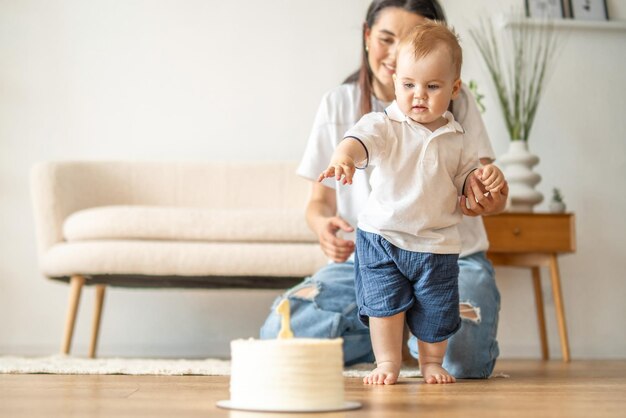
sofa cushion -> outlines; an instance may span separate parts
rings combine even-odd
[[[115,275],[130,274],[152,276],[201,276],[304,277],[310,275],[328,262],[318,244],[306,243],[207,243],[203,242],[133,241],[101,240],[63,243],[55,244],[44,255],[42,262],[43,273],[49,277],[64,277],[76,275],[97,275],[102,274]]]
[[[166,207],[134,206],[104,206],[78,211],[69,216],[64,222],[63,233],[66,241],[107,240],[163,240],[186,241],[231,242],[273,242],[296,243],[314,243],[318,241],[306,225],[303,210],[289,209],[270,210],[266,209],[259,210],[241,209],[234,210]]]

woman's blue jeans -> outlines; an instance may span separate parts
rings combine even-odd
[[[369,331],[358,319],[354,282],[355,275],[353,262],[327,264],[315,274],[277,298],[272,307],[271,312],[260,331],[260,337],[264,339],[276,338],[280,328],[280,318],[274,309],[281,300],[286,297],[290,300],[292,329],[296,337],[327,338],[343,337],[344,341],[344,361],[346,365],[374,361]],[[459,292],[462,316],[462,327],[449,341],[443,367],[457,378],[486,378],[491,375],[499,352],[496,337],[500,304],[500,295],[495,283],[494,270],[484,253],[477,253],[459,259]],[[408,344],[412,355],[417,358],[417,340],[411,336]]]

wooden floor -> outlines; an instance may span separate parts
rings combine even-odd
[[[505,374],[510,377],[497,377],[487,380],[462,380],[453,385],[427,385],[417,379],[404,379],[396,386],[363,386],[359,379],[346,379],[346,399],[363,403],[363,409],[348,412],[316,414],[265,414],[224,410],[216,407],[216,401],[228,398],[228,377],[192,376],[185,377],[163,376],[140,376],[0,375],[0,417],[99,417],[132,418],[153,417],[218,417],[253,418],[276,416],[285,418],[299,416],[308,418],[363,417],[389,418],[402,417],[457,417],[461,418],[484,417],[626,417],[626,361],[575,361],[571,363],[531,361],[500,361],[495,374]]]

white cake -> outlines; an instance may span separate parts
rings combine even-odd
[[[343,366],[342,339],[316,339],[294,338],[292,339],[257,340],[236,340],[231,342],[231,356],[230,405],[234,408],[241,409],[279,411],[312,411],[342,409],[344,404]]]

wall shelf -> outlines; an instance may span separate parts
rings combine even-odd
[[[626,21],[587,21],[564,18],[565,19],[555,19],[549,21],[553,24],[555,29],[587,30],[614,31],[626,32]],[[500,27],[517,27],[523,24],[527,24],[531,26],[541,26],[547,22],[543,19],[523,18],[507,16],[502,16],[498,19]]]

